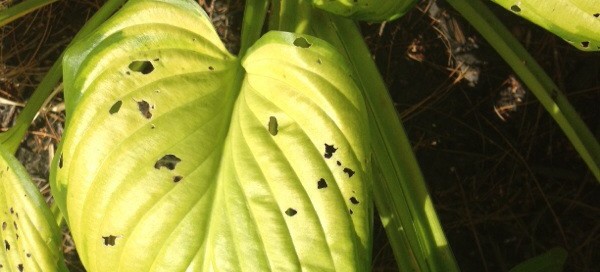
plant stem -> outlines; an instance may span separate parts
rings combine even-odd
[[[296,33],[308,33],[311,23],[312,3],[306,0],[273,0],[278,3],[273,5],[274,8],[271,12],[271,16],[269,20],[269,29],[272,30],[286,31]]]
[[[555,120],[588,166],[594,176],[600,183],[600,145],[564,95],[534,59],[485,4],[477,0],[448,0],[449,4],[453,6],[463,17],[467,19],[512,68]]]
[[[260,37],[263,25],[265,20],[269,2],[268,0],[247,0],[244,11],[244,17],[242,22],[241,41],[241,47],[238,56],[243,57],[250,46],[252,46]]]
[[[61,54],[56,62],[52,66],[41,82],[37,87],[24,108],[18,117],[14,126],[7,131],[0,134],[0,144],[4,145],[9,152],[14,153],[17,149],[21,141],[24,137],[30,125],[38,112],[52,92],[54,88],[60,80],[62,76],[62,62],[63,54]],[[98,11],[83,27],[74,38],[71,42],[71,44],[75,42],[90,33],[110,17],[126,0],[109,0]]]
[[[0,11],[0,27],[1,27],[27,14],[59,0],[27,0],[13,6],[4,10]]]

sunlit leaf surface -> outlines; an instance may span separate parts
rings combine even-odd
[[[64,264],[61,245],[61,236],[52,214],[44,201],[37,188],[32,182],[22,165],[0,145],[0,234],[2,241],[2,249],[0,253],[0,271],[66,271]]]
[[[372,204],[365,105],[344,59],[328,44],[315,38],[279,32],[268,33],[251,48],[242,62],[226,51],[206,16],[193,1],[164,0],[160,1],[131,1],[97,32],[68,50],[65,60],[65,95],[67,106],[67,126],[55,166],[57,171],[52,180],[53,191],[68,220],[79,253],[87,271],[366,271],[370,265]]]
[[[492,0],[508,10],[550,31],[564,39],[571,44],[581,50],[590,51],[596,51],[600,50],[600,2],[596,0],[518,0]]]

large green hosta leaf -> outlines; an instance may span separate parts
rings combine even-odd
[[[0,270],[5,271],[66,271],[61,248],[61,236],[52,214],[44,201],[37,188],[31,181],[25,170],[15,158],[0,145],[0,235],[3,242],[0,257]]]
[[[600,1],[596,0],[492,0],[492,1],[513,12],[554,33],[581,50],[590,51],[596,51],[600,50]]]
[[[279,32],[268,33],[249,50],[242,63],[226,51],[204,13],[192,1],[156,0],[152,1],[131,1],[109,21],[92,35],[68,50],[65,59],[65,93],[68,119],[53,178],[53,192],[67,219],[83,263],[89,271],[334,271],[364,271],[370,267],[371,208],[368,133],[364,103],[344,59],[329,44],[311,37]]]

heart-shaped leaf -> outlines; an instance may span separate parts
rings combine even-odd
[[[546,0],[492,0],[503,7],[559,36],[580,50],[591,51],[596,51],[600,50],[600,3],[596,0],[554,0],[550,1]]]
[[[0,254],[0,268],[4,271],[66,271],[62,254],[60,233],[51,212],[37,188],[31,181],[27,173],[17,160],[0,145],[0,235],[3,242],[3,249]]]
[[[365,271],[370,265],[371,187],[365,105],[344,58],[325,42],[312,37],[279,32],[268,33],[250,48],[241,66],[239,61],[225,50],[206,16],[193,1],[155,0],[151,1],[131,1],[100,29],[68,50],[65,59],[65,92],[68,120],[52,185],[57,199],[66,216],[83,263],[89,271],[213,271],[287,271],[300,270],[323,271]]]

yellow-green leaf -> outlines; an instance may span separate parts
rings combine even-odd
[[[370,265],[372,207],[366,112],[364,103],[345,60],[332,46],[316,38],[280,32],[268,33],[249,49],[242,63],[226,51],[207,17],[193,1],[168,0],[140,1],[133,0],[96,32],[68,50],[65,59],[65,92],[68,120],[52,182],[53,192],[68,221],[80,256],[88,271],[301,271],[365,271]]]
[[[492,0],[506,9],[550,31],[559,36],[580,50],[589,51],[596,51],[600,50],[600,2],[596,0],[496,0]]]
[[[0,268],[4,271],[66,271],[63,259],[61,244],[61,237],[59,229],[56,225],[53,215],[36,187],[32,182],[22,165],[0,145],[0,234],[2,241],[2,249],[0,253]]]

